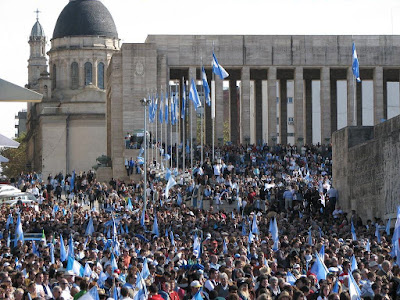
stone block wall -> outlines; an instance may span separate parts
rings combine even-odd
[[[378,217],[384,219],[390,218],[395,218],[396,209],[399,204],[400,188],[400,115],[373,127],[347,127],[334,133],[332,137],[333,149],[333,159],[334,163],[333,172],[334,186],[339,190],[339,204],[345,211],[350,212],[350,210],[355,209],[364,221]]]

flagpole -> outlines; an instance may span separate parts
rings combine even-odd
[[[168,114],[165,114],[168,112],[168,108],[166,112],[165,107],[168,106],[168,100],[169,94],[168,96],[164,95],[165,101],[166,102],[164,108],[164,119],[166,124],[165,125],[165,144],[164,155],[168,153],[168,122],[167,124],[168,118]],[[166,85],[166,93],[168,93],[168,85]],[[166,167],[168,167],[168,160],[166,160]]]
[[[175,80],[175,94],[174,111],[174,115],[176,126],[175,130],[176,140],[175,146],[176,148],[176,169],[178,174],[179,168],[179,144],[178,146],[179,140],[179,136],[180,138],[179,131],[179,124],[180,126],[179,117],[179,106],[177,101],[179,101],[179,90],[177,82]]]
[[[173,109],[172,105],[173,99],[172,92],[172,88],[173,87],[169,86],[170,92],[171,101],[170,102],[170,110],[169,108],[171,118],[170,123],[170,147],[171,151],[170,158],[170,167],[172,171],[173,165],[172,159],[173,157],[173,132],[172,115],[172,109]]]
[[[215,75],[213,71],[212,74],[212,80],[211,84],[212,96],[212,105],[211,109],[212,111],[211,115],[212,123],[212,160],[213,164],[215,160],[215,111],[216,105],[215,100],[216,102],[215,91],[216,93],[215,88],[216,87],[215,80]]]
[[[211,98],[212,96],[211,102],[212,100],[211,106],[212,104],[211,110],[212,110],[211,114],[212,122],[212,163],[214,163],[215,159],[215,121],[216,97],[215,98],[216,93],[215,89],[216,85],[215,80],[215,75],[213,71],[212,73],[212,83],[211,81],[212,88],[211,86],[212,93]],[[212,47],[212,53],[214,53],[214,42],[213,40]]]
[[[182,129],[183,133],[182,147],[183,159],[183,165],[182,163],[183,169],[182,167],[183,174],[185,171],[185,163],[186,141],[185,137],[186,125],[186,119],[185,121],[186,115],[186,92],[184,87],[185,85],[185,81],[183,76],[182,79],[182,95],[183,95],[182,99],[185,103],[181,104],[184,106],[184,112],[185,114],[183,120],[183,125]]]
[[[154,159],[154,153],[153,140],[153,136],[152,132],[154,132],[154,120],[152,117],[152,121],[151,124],[152,122],[151,129],[150,140],[151,150],[152,148],[151,154],[152,152],[151,161],[151,165],[153,165]],[[155,101],[155,97],[153,97],[152,102],[152,116],[153,116]]]
[[[192,110],[190,106],[188,105],[190,112],[190,168],[193,169],[193,138],[192,133],[193,129]]]
[[[204,152],[203,150],[204,146],[203,141],[203,136],[204,128],[203,128],[205,112],[205,105],[206,103],[204,90],[204,86],[202,83],[202,92],[204,97],[203,108],[203,112],[201,116],[201,167],[203,164],[203,156]],[[203,70],[203,65],[202,56],[201,58],[201,64]]]
[[[157,169],[159,167],[157,166],[158,160],[158,153],[157,155],[158,147],[158,98],[157,91],[155,91],[156,95],[155,94],[156,104],[156,109],[154,119],[155,117],[155,128],[156,126],[155,133],[155,153],[156,164],[155,168]]]
[[[354,74],[353,76],[353,126],[357,126],[356,117],[356,82]]]
[[[160,150],[159,148],[160,154],[160,167],[161,167],[163,163],[162,160],[162,155],[161,151],[163,146],[162,140],[163,142],[163,121],[161,117],[160,122]],[[161,92],[160,101],[160,105],[159,109],[161,110],[161,114],[164,108],[164,104],[162,100],[163,93],[162,92],[162,87],[160,87]]]

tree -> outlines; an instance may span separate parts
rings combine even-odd
[[[11,178],[19,176],[21,172],[25,172],[27,168],[27,152],[26,154],[27,147],[27,143],[25,139],[26,134],[24,133],[14,140],[20,143],[19,147],[14,149],[12,148],[4,148],[0,150],[0,155],[1,155],[9,159],[9,163],[2,163],[2,175],[7,176],[5,177]]]

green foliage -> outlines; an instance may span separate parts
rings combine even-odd
[[[17,149],[9,148],[5,148],[0,150],[0,155],[1,155],[9,159],[9,163],[2,163],[2,175],[3,175],[9,178],[16,177],[22,172],[25,172],[27,169],[27,143],[25,140],[26,133],[22,133],[18,138],[14,139],[21,144]]]

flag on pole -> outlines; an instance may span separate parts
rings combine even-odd
[[[88,263],[86,263],[84,269],[83,275],[84,277],[88,277],[90,278],[92,274],[93,271],[91,269]]]
[[[79,298],[81,300],[99,300],[99,296],[97,286],[92,287],[89,291]]]
[[[24,242],[24,236],[22,226],[20,215],[21,214],[18,214],[16,226],[15,233],[14,247],[17,247],[19,239],[20,240],[23,242]]]
[[[166,91],[164,100],[165,104],[164,102],[165,106],[165,110],[164,115],[165,124],[168,124],[169,115],[168,106],[168,91],[167,93]]]
[[[286,282],[290,284],[291,285],[295,285],[296,280],[297,280],[295,276],[289,271],[288,270],[286,277]]]
[[[308,244],[311,246],[313,246],[312,233],[311,227],[310,226],[308,233]]]
[[[390,235],[390,230],[391,218],[389,218],[386,225],[386,229],[385,230],[387,235]]]
[[[74,244],[72,235],[71,233],[68,245],[68,256],[70,256],[74,257]]]
[[[257,222],[257,216],[258,215],[254,214],[252,224],[252,233],[258,235],[259,233]]]
[[[377,222],[375,225],[376,228],[375,232],[375,236],[377,239],[378,243],[381,243],[381,235],[379,229],[379,225]]]
[[[196,86],[194,79],[192,79],[189,93],[189,100],[192,100],[194,104],[195,109],[197,110],[197,108],[201,107],[201,102],[197,91]]]
[[[194,255],[197,257],[195,258],[199,258],[201,250],[201,244],[197,235],[198,234],[195,234],[194,239],[193,245],[193,249]]]
[[[137,274],[136,284],[135,286],[133,299],[135,300],[146,299],[147,297],[147,290],[144,278],[142,278],[140,271]]]
[[[397,213],[397,217],[394,229],[392,240],[392,246],[394,254],[397,258],[396,262],[400,267],[400,206],[398,206]]]
[[[153,226],[152,233],[158,237],[160,236],[158,226],[157,215],[155,211]]]
[[[202,79],[204,90],[205,99],[208,106],[211,106],[210,92],[210,88],[208,84],[207,77],[204,67],[202,67]]]
[[[358,266],[354,253],[351,259],[351,272],[359,268],[358,267]]]
[[[359,62],[357,54],[356,49],[355,43],[353,41],[352,48],[352,68],[353,74],[357,82],[361,82],[359,70]]]
[[[61,262],[63,262],[67,260],[67,254],[65,249],[64,242],[62,235],[60,233],[60,258]]]
[[[55,263],[54,248],[54,247],[53,243],[49,243],[48,245],[50,249],[50,263],[53,264]]]
[[[170,235],[170,240],[172,245],[175,246],[174,237],[173,231],[171,229],[169,233]]]
[[[315,274],[318,280],[318,281],[322,279],[325,280],[328,273],[328,271],[326,267],[318,254],[316,252],[316,260],[310,270],[311,273]]]
[[[182,101],[181,118],[184,119],[185,119],[186,102],[186,84],[184,79],[183,77],[182,83],[183,81],[182,86],[183,89],[182,94]]]
[[[361,292],[360,289],[357,284],[351,272],[349,272],[349,278],[348,282],[349,288],[350,300],[361,300],[361,295],[360,297]]]
[[[149,275],[150,277],[150,273],[148,265],[147,258],[145,258],[143,264],[142,270],[141,272],[141,276],[145,281]]]
[[[69,271],[73,271],[76,276],[78,276],[83,277],[84,271],[84,269],[82,265],[71,256],[68,256],[68,261],[66,270]]]
[[[226,243],[225,238],[223,241],[223,253],[224,255],[228,254],[227,244]]]
[[[75,180],[75,170],[73,170],[70,182],[70,191],[72,194],[74,190]]]
[[[369,239],[368,238],[366,244],[365,249],[368,253],[369,252],[371,251],[371,247]]]
[[[163,92],[161,92],[160,99],[159,117],[159,121],[161,125],[163,122]]]
[[[219,64],[214,52],[213,51],[212,69],[215,74],[219,76],[221,80],[222,80],[229,76],[228,72],[220,65]]]
[[[352,220],[351,223],[351,229],[352,239],[353,241],[357,241],[356,233],[355,228]]]
[[[324,260],[325,256],[325,245],[322,245],[321,250],[320,248],[319,254],[322,260]]]
[[[131,199],[132,198],[128,198],[128,202],[127,207],[129,211],[133,211],[133,207]]]
[[[92,217],[90,217],[89,220],[85,233],[85,235],[87,235],[88,236],[93,234],[94,230],[93,221]]]
[[[173,186],[177,184],[173,177],[174,176],[170,176],[170,177],[167,183],[165,190],[165,198],[167,199],[169,196],[169,191]]]
[[[110,261],[112,268],[113,273],[114,271],[114,270],[118,269],[118,265],[114,254],[115,253],[111,252],[111,256]]]

